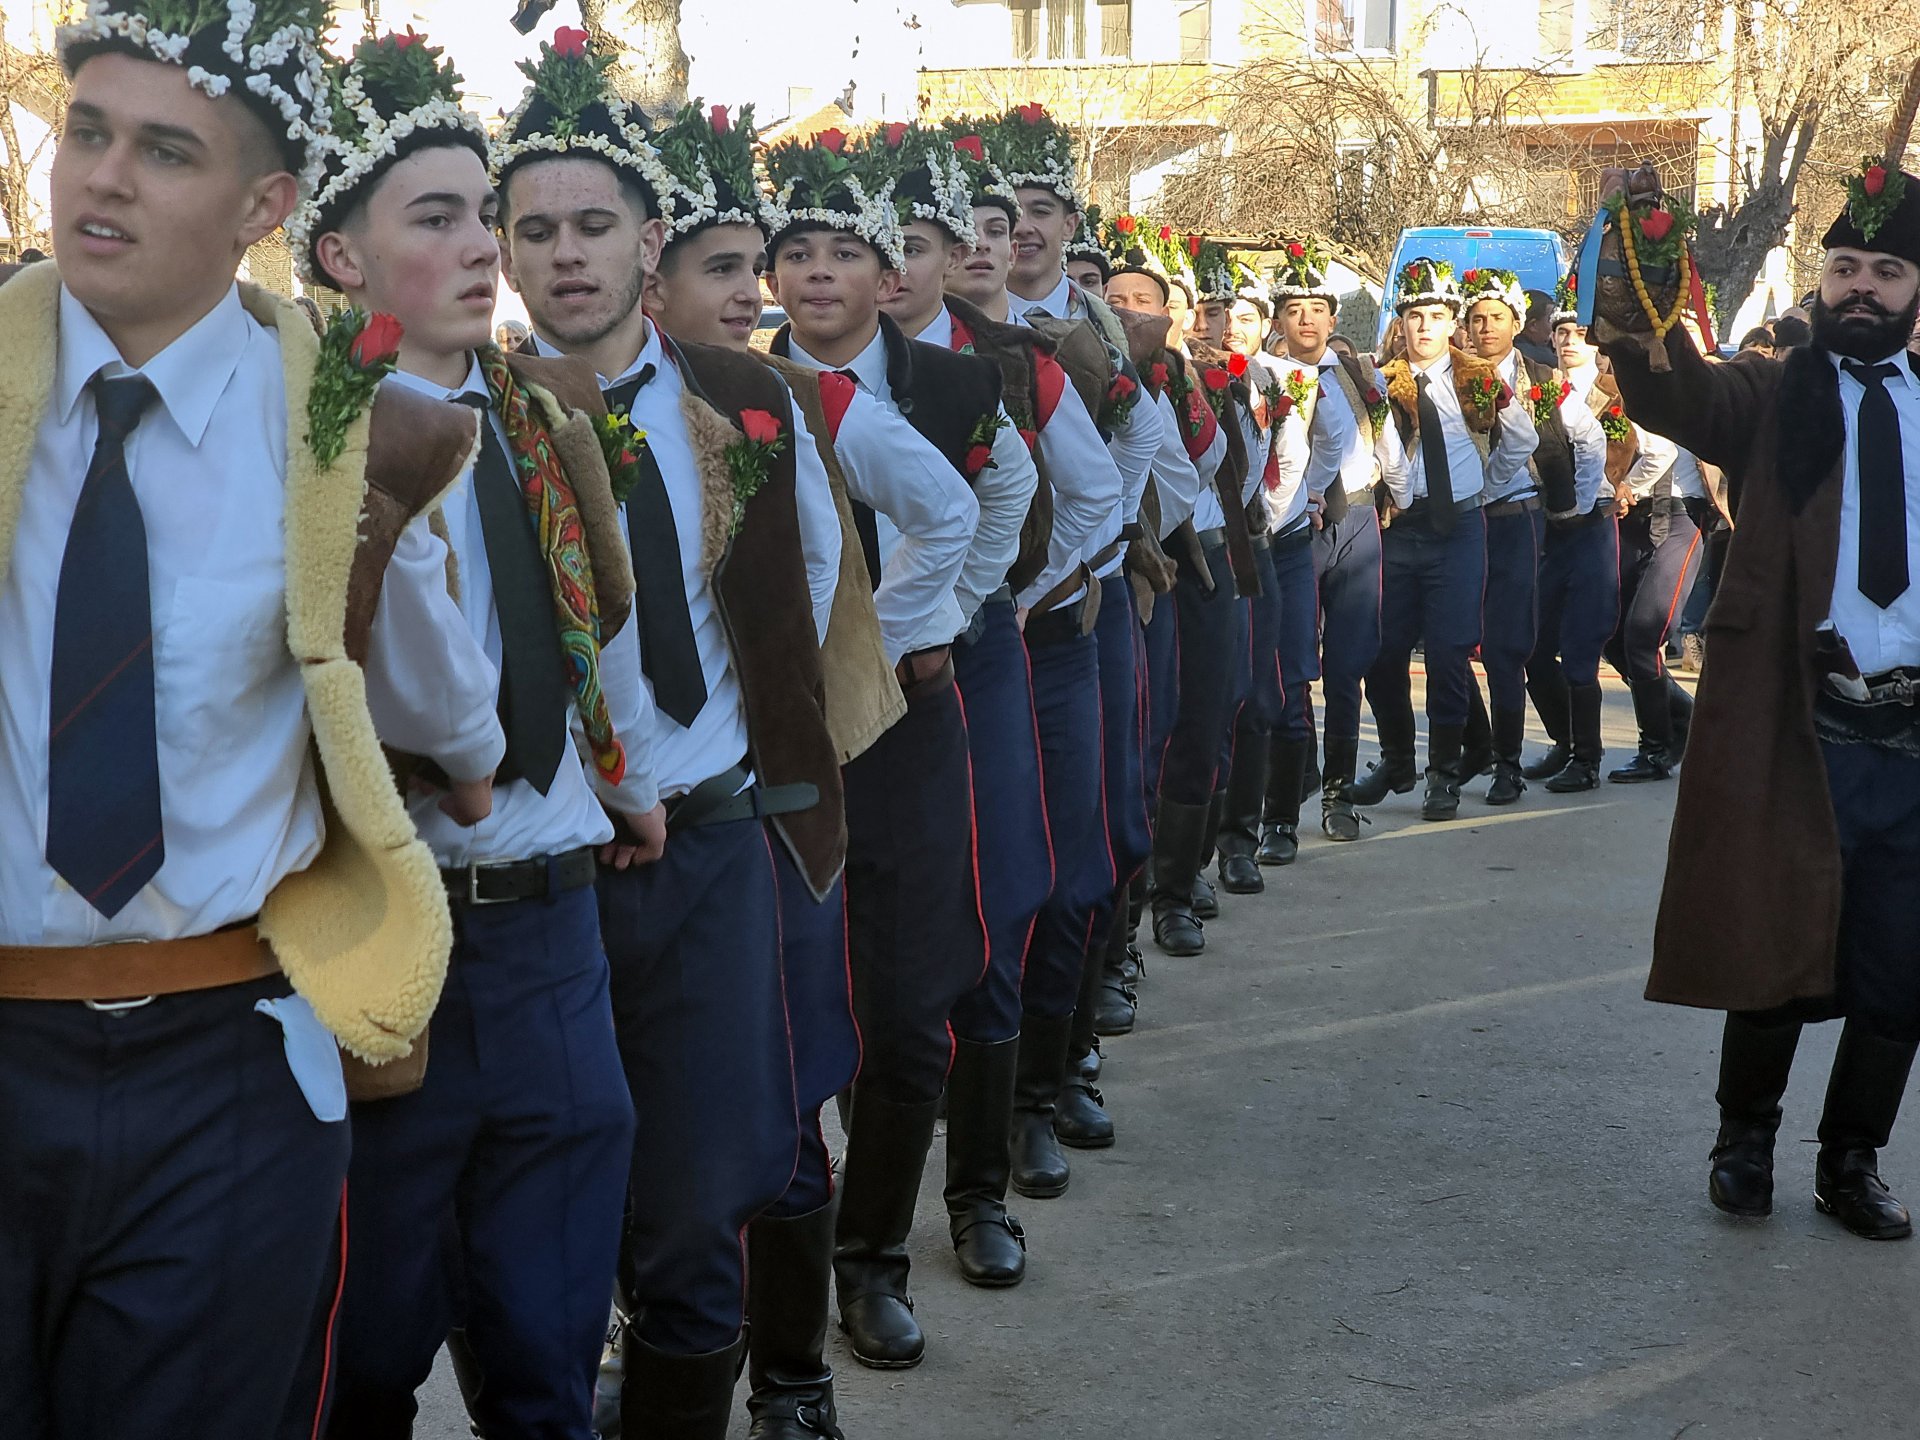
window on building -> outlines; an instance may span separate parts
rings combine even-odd
[[[1047,58],[1054,60],[1075,60],[1087,57],[1085,0],[1046,0],[1047,32]]]
[[[1357,51],[1390,51],[1394,48],[1395,10],[1396,0],[1315,0],[1315,47],[1323,53],[1343,53]]]
[[[1538,44],[1540,57],[1546,61],[1570,55],[1574,48],[1575,14],[1575,0],[1539,0],[1538,13]]]
[[[1683,59],[1697,50],[1694,20],[1651,0],[1589,0],[1590,33],[1588,43],[1592,48],[1647,60]]]
[[[1017,61],[1033,61],[1041,58],[1040,39],[1040,9],[1038,0],[1009,0],[1012,41],[1012,58]]]
[[[1132,0],[1100,0],[1099,9],[1101,32],[1101,55],[1108,58],[1131,59],[1132,41]]]
[[[1182,5],[1178,12],[1179,57],[1181,63],[1209,63],[1212,58],[1212,13],[1211,0],[1197,0]]]

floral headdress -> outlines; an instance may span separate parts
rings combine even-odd
[[[704,107],[698,100],[686,106],[656,137],[658,157],[666,184],[659,197],[667,228],[669,245],[714,224],[743,223],[770,230],[766,199],[754,152],[755,134],[752,104],[742,105],[732,117],[725,106]]]
[[[1099,205],[1090,205],[1081,213],[1078,225],[1064,248],[1063,254],[1067,262],[1078,259],[1092,261],[1110,273],[1112,260],[1100,237],[1103,222]]]
[[[1268,303],[1265,294],[1249,288],[1253,277],[1243,264],[1232,257],[1224,246],[1215,241],[1198,237],[1188,237],[1200,299],[1209,302],[1230,304],[1238,298],[1255,299],[1264,310]],[[1197,251],[1193,245],[1198,240]]]
[[[898,220],[902,226],[915,219],[928,221],[944,229],[954,240],[972,246],[978,238],[973,219],[973,191],[959,153],[939,132],[902,121],[884,125],[860,138],[856,163],[875,176],[886,175]]]
[[[996,160],[988,145],[993,123],[963,117],[947,122],[942,131],[950,141],[970,190],[972,206],[996,205],[1005,210],[1011,221],[1019,221],[1021,207],[1014,187]]]
[[[893,269],[904,267],[903,241],[888,179],[857,163],[847,135],[837,128],[824,131],[809,140],[788,140],[769,149],[764,161],[775,192],[767,215],[772,234],[769,250],[776,249],[781,238],[797,227],[809,226],[846,231],[869,243]]]
[[[1457,315],[1461,308],[1461,296],[1449,264],[1421,256],[1407,264],[1396,277],[1394,306],[1397,314],[1420,305],[1444,304]]]
[[[422,149],[445,145],[466,146],[485,162],[489,142],[483,121],[462,108],[458,88],[463,78],[442,60],[443,52],[409,29],[406,33],[365,39],[348,62],[330,67],[329,88],[333,106],[332,134],[321,148],[325,164],[318,190],[298,207],[286,226],[289,245],[303,281],[332,286],[313,253],[314,240],[335,227],[357,198],[398,161]]]
[[[1332,288],[1327,278],[1330,262],[1322,253],[1313,239],[1287,239],[1282,245],[1279,258],[1271,273],[1271,299],[1276,308],[1294,299],[1319,299],[1327,302],[1331,312],[1337,314],[1340,296]]]
[[[551,42],[541,44],[539,60],[518,63],[531,85],[518,108],[503,123],[490,154],[495,183],[502,186],[517,168],[536,159],[575,156],[600,159],[643,186],[649,207],[657,212],[672,183],[662,166],[644,112],[613,93],[606,76],[616,57],[591,51],[586,30],[562,27]]]
[[[1508,270],[1489,267],[1476,267],[1466,270],[1461,277],[1461,310],[1469,310],[1478,302],[1490,300],[1497,301],[1507,306],[1518,322],[1525,323],[1529,308],[1525,288],[1516,274]]]
[[[234,91],[280,136],[288,166],[300,176],[302,194],[310,194],[319,181],[321,160],[318,143],[328,132],[330,120],[319,37],[330,23],[327,0],[87,0],[83,16],[57,30],[58,53],[69,77],[94,55],[116,52],[184,67],[192,86],[214,99]]]
[[[1028,103],[1006,113],[994,123],[986,140],[988,149],[1014,188],[1029,187],[1050,191],[1077,211],[1085,206],[1079,188],[1074,142],[1070,133],[1038,103]]]
[[[1165,289],[1177,283],[1186,291],[1190,301],[1197,298],[1197,288],[1191,265],[1200,237],[1180,238],[1170,225],[1155,224],[1130,213],[1122,213],[1107,228],[1108,251],[1113,258],[1113,274],[1132,273],[1144,274],[1158,280]]]
[[[1562,324],[1579,322],[1579,305],[1576,276],[1572,271],[1557,281],[1551,327],[1557,327]]]

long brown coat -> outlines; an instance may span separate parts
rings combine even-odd
[[[1742,491],[1739,525],[1705,625],[1708,655],[1677,799],[1647,998],[1717,1009],[1755,1010],[1832,995],[1843,886],[1838,832],[1813,716],[1815,630],[1829,614],[1839,541],[1844,424],[1835,369],[1823,353],[1800,349],[1781,361],[1746,355],[1724,365],[1708,365],[1678,328],[1667,338],[1671,375],[1652,375],[1638,341],[1607,346],[1631,419],[1725,470]]]

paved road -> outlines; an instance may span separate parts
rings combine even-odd
[[[1769,1440],[1920,1433],[1914,1283],[1920,1247],[1858,1242],[1811,1209],[1812,1140],[1834,1027],[1808,1037],[1781,1136],[1781,1213],[1757,1226],[1718,1217],[1704,1196],[1719,1018],[1640,1000],[1673,787],[1613,787],[1569,800],[1531,792],[1515,810],[1485,808],[1481,781],[1452,826],[1422,825],[1413,796],[1389,800],[1363,843],[1337,847],[1315,837],[1262,898],[1228,901],[1201,960],[1150,959],[1139,1031],[1110,1043],[1105,1090],[1122,1133],[1117,1149],[1077,1158],[1068,1196],[1017,1205],[1032,1242],[1030,1279],[1012,1293],[973,1291],[954,1274],[939,1207],[937,1142],[915,1237],[916,1290],[931,1349],[923,1368],[900,1376],[863,1371],[840,1351],[842,1419],[850,1439],[1253,1440],[1257,1437],[1580,1437],[1584,1440]],[[1920,1201],[1920,1162],[1903,1136],[1885,1158],[1895,1188]],[[1607,739],[1616,757],[1632,747],[1625,689],[1608,685]],[[460,1436],[450,1387],[438,1382],[422,1437]]]

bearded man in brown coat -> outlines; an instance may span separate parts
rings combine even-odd
[[[1712,659],[1701,680],[1694,740],[1680,784],[1648,998],[1727,1011],[1718,1090],[1721,1124],[1711,1159],[1710,1198],[1721,1211],[1746,1217],[1771,1213],[1773,1141],[1802,1023],[1845,1020],[1819,1129],[1814,1202],[1857,1235],[1882,1240],[1910,1236],[1911,1219],[1877,1174],[1920,1038],[1920,541],[1920,378],[1905,345],[1920,304],[1920,179],[1882,169],[1856,177],[1853,204],[1828,230],[1811,346],[1772,360],[1750,354],[1709,366],[1678,326],[1664,339],[1671,373],[1652,372],[1638,316],[1603,306],[1597,326],[1633,420],[1726,470],[1741,494],[1739,526],[1707,625]]]

